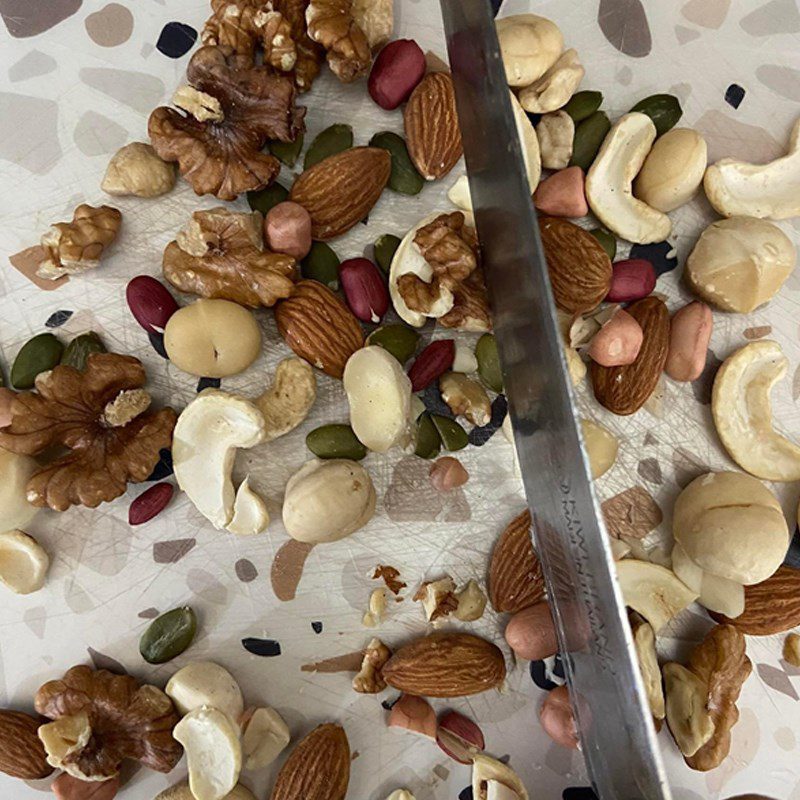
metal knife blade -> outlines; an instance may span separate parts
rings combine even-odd
[[[583,451],[550,284],[493,21],[488,0],[441,0],[447,43],[478,234],[492,302],[494,326],[527,499],[532,512],[534,542],[542,564],[584,755],[595,786],[601,800],[669,800],[670,796],[619,587],[609,543]]]

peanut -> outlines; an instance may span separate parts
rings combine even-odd
[[[693,381],[701,375],[706,363],[707,351],[713,325],[711,307],[700,301],[694,301],[677,311],[672,318],[668,355],[664,370],[673,380],[681,382]]]
[[[506,641],[518,657],[533,660],[539,660],[554,655],[558,649],[555,629],[548,602],[541,602],[515,613],[506,627],[505,634]]]
[[[310,251],[312,242],[311,233],[312,225],[310,215],[302,205],[289,201],[285,201],[274,206],[267,214],[264,220],[264,234],[267,245],[272,252],[284,253],[299,260],[305,257]]]
[[[540,709],[540,722],[545,731],[556,743],[568,748],[577,749],[579,744],[577,734],[573,710],[570,704],[567,686],[559,686],[548,693]]]
[[[638,356],[643,340],[643,333],[642,329],[634,317],[624,310],[620,308],[597,333],[591,341],[588,350],[589,356],[600,365],[607,367],[626,365],[633,363]]]
[[[432,464],[429,473],[431,483],[437,491],[445,492],[463,485],[469,480],[469,474],[458,459],[450,456],[445,456],[440,458]]]

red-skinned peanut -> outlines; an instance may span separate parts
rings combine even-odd
[[[534,661],[543,659],[554,655],[558,648],[556,632],[548,602],[540,602],[514,614],[509,621],[505,630],[505,639],[517,657]]]
[[[605,299],[608,302],[629,302],[644,298],[654,290],[657,278],[656,272],[651,262],[644,259],[628,259],[614,263],[613,268],[611,286],[608,294]]]
[[[420,352],[420,353],[407,372],[412,383],[412,392],[418,392],[425,388],[434,380],[438,378],[452,367],[455,355],[455,342],[451,339],[433,341]]]
[[[400,39],[390,43],[383,48],[374,62],[368,81],[368,91],[373,100],[383,109],[392,110],[408,99],[413,90],[422,79],[426,70],[425,56],[418,44],[411,39]]]
[[[568,748],[577,749],[579,744],[573,711],[570,702],[567,686],[558,686],[549,692],[545,698],[539,712],[540,721],[545,732],[557,743]]]
[[[178,308],[178,304],[164,285],[154,278],[147,275],[139,275],[130,280],[126,288],[126,299],[131,312],[139,324],[149,333],[163,333],[166,323]]]
[[[369,260],[365,258],[354,258],[342,262],[339,268],[339,276],[348,306],[359,320],[366,322],[378,323],[387,312],[389,305],[389,294],[383,279],[377,267]]]

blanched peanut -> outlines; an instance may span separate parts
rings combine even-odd
[[[707,351],[713,325],[711,307],[700,301],[695,301],[678,310],[672,318],[668,356],[665,367],[666,373],[674,380],[682,382],[693,381],[701,375],[706,363]]]
[[[311,218],[305,208],[298,204],[290,201],[286,201],[275,205],[267,214],[264,220],[264,233],[267,246],[271,251],[289,255],[299,260],[305,257],[311,249]]]
[[[579,743],[572,708],[570,704],[568,691],[566,686],[559,686],[548,693],[540,709],[539,715],[541,724],[546,733],[558,744],[568,748],[577,749]]]
[[[584,216],[588,213],[588,207],[584,191],[584,172],[578,165],[555,172],[539,184],[533,196],[534,202],[538,210],[552,216],[571,218],[576,218]]]
[[[506,628],[505,633],[506,641],[518,657],[531,660],[539,660],[554,655],[558,648],[555,629],[548,602],[540,602],[513,615]]]
[[[607,367],[632,364],[638,356],[643,340],[643,331],[636,319],[623,309],[619,309],[604,325],[591,341],[588,350],[589,356],[600,365]]]

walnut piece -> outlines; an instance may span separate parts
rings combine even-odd
[[[37,712],[55,721],[40,728],[39,734],[48,753],[48,762],[83,780],[100,781],[116,775],[124,759],[132,759],[151,769],[165,773],[170,771],[182,757],[182,747],[172,738],[172,729],[178,721],[178,715],[170,698],[154,685],[141,685],[132,677],[79,665],[69,669],[62,679],[45,683],[36,693],[35,706]]]
[[[120,196],[129,195],[148,198],[162,195],[170,191],[175,184],[176,174],[174,164],[168,163],[159,158],[152,146],[142,142],[132,142],[116,152],[110,161],[101,185],[102,190],[108,194]]]
[[[122,215],[120,211],[110,206],[93,207],[82,203],[74,210],[72,223],[55,223],[41,238],[41,244],[46,257],[39,265],[36,273],[38,277],[55,280],[67,275],[79,274],[96,268],[106,247],[114,241],[121,225]]]
[[[360,671],[354,678],[352,684],[354,690],[359,693],[374,694],[379,692],[386,688],[386,684],[383,679],[381,673],[382,668],[391,656],[391,650],[380,640],[374,637],[369,643],[365,651]]]
[[[414,242],[419,248],[423,256],[433,269],[434,274],[443,286],[452,290],[462,281],[470,275],[477,266],[477,241],[473,229],[465,224],[465,218],[463,212],[455,212],[448,214],[442,214],[416,232]]]
[[[291,36],[294,43],[297,55],[295,65],[291,75],[299,92],[305,92],[309,90],[320,70],[325,57],[325,49],[308,37],[306,18],[306,10],[310,0],[274,0],[273,5],[275,10],[280,13],[289,26]]]
[[[188,83],[198,92],[217,100],[222,120],[201,120],[168,107],[158,107],[149,115],[148,130],[153,146],[161,159],[178,162],[179,169],[197,194],[213,194],[224,200],[233,200],[242,192],[264,188],[274,180],[281,168],[278,159],[262,150],[268,140],[294,141],[303,128],[304,108],[294,106],[296,90],[290,77],[276,76],[268,65],[237,68],[237,51],[225,46],[203,46],[193,55],[187,70]],[[201,105],[216,115],[214,109],[208,109],[209,101],[204,99]]]
[[[59,512],[77,504],[93,508],[103,502],[111,501],[125,492],[128,482],[141,482],[148,477],[160,459],[160,450],[170,446],[177,415],[171,408],[141,412],[143,397],[133,390],[140,390],[146,378],[141,362],[130,356],[105,353],[90,354],[84,372],[67,365],[55,366],[46,379],[37,382],[37,392],[22,392],[15,395],[11,407],[11,423],[0,431],[0,447],[15,453],[35,455],[59,446],[68,447],[69,453],[56,457],[31,475],[26,487],[28,501],[35,506],[47,506]],[[120,423],[135,410],[137,414],[124,424],[113,426],[104,416],[110,413],[112,422]]]
[[[348,83],[367,73],[371,63],[371,51],[366,35],[356,22],[353,15],[353,0],[310,0],[306,12],[307,29],[309,37],[323,46],[327,53],[327,61],[334,74],[343,82]]]
[[[427,620],[433,623],[449,615],[458,608],[459,602],[456,596],[456,584],[449,575],[435,581],[422,583],[412,600],[421,601]]]
[[[278,11],[269,11],[263,15],[263,57],[265,62],[281,72],[288,72],[293,69],[297,61],[297,50],[291,34],[291,27],[288,21]]]
[[[400,573],[395,567],[388,565],[377,565],[372,576],[373,579],[382,579],[387,587],[394,595],[398,595],[401,590],[408,585],[399,579]]]
[[[208,210],[196,211],[187,225],[165,249],[162,263],[164,274],[168,281],[178,289],[205,297],[226,299],[249,307],[272,306],[280,299],[290,297],[296,270],[296,261],[291,256],[264,251],[262,218],[260,213],[233,212],[222,206]]]
[[[446,372],[439,379],[439,387],[442,398],[455,416],[462,415],[473,425],[482,426],[487,425],[491,418],[491,402],[483,386],[463,373],[453,372]]]
[[[488,332],[492,330],[492,322],[487,289],[482,269],[479,265],[469,277],[453,289],[453,306],[448,312],[438,319],[439,324],[445,327],[474,332]]]
[[[352,14],[356,23],[365,34],[370,48],[374,52],[381,48],[390,40],[393,29],[393,0],[353,0],[352,7]]]
[[[220,101],[215,97],[200,91],[189,85],[179,87],[173,94],[172,103],[188,113],[198,121],[203,122],[209,121],[221,123],[224,119],[224,114]]]

